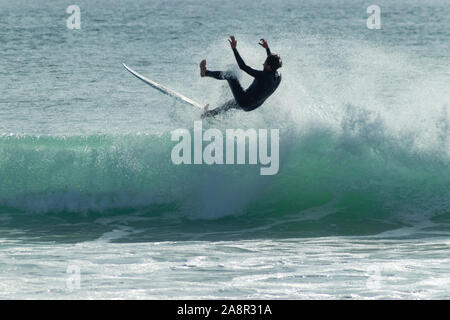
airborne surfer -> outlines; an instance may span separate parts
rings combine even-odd
[[[227,80],[233,95],[234,99],[229,101],[222,106],[212,110],[208,110],[208,106],[206,106],[202,118],[216,115],[232,108],[241,109],[245,111],[251,111],[262,105],[269,96],[273,94],[279,85],[281,80],[281,76],[277,70],[282,66],[282,62],[279,56],[271,53],[267,42],[264,38],[260,40],[259,45],[266,49],[267,57],[263,65],[263,71],[256,70],[246,65],[237,50],[237,42],[234,36],[230,36],[229,42],[239,67],[241,69],[251,76],[255,78],[250,87],[244,90],[236,77],[229,73],[221,71],[210,71],[206,69],[206,60],[202,60],[200,64],[200,73],[201,77],[211,77],[220,80]]]

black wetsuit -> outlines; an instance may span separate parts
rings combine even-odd
[[[236,77],[228,73],[220,71],[206,71],[205,75],[220,80],[227,80],[235,99],[226,103],[220,107],[206,112],[205,116],[214,116],[222,112],[232,108],[239,108],[245,111],[251,111],[261,106],[268,97],[276,90],[280,83],[281,79],[281,75],[276,71],[259,71],[247,66],[235,48],[233,51],[239,67],[255,79],[248,89],[244,90]],[[266,48],[268,57],[271,53],[269,48]]]

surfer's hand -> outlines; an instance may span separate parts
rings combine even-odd
[[[235,49],[237,45],[237,41],[236,41],[234,36],[230,36],[230,39],[228,40],[232,49]]]
[[[269,47],[267,41],[264,39],[260,39],[259,46],[260,44],[263,48],[267,49]]]

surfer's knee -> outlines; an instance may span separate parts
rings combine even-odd
[[[249,112],[254,110],[260,106],[255,106],[254,104],[250,104],[247,102],[248,103],[244,103],[241,105],[241,109],[246,112]]]
[[[226,72],[222,72],[222,76],[225,80],[234,81],[232,82],[237,82],[238,80],[237,76],[234,74],[230,72],[224,71]]]

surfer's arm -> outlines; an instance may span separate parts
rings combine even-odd
[[[247,66],[241,57],[236,48],[233,48],[233,52],[236,59],[238,65],[240,69],[244,71],[250,75],[254,77],[256,77],[262,72],[257,70],[250,68],[252,67]]]

